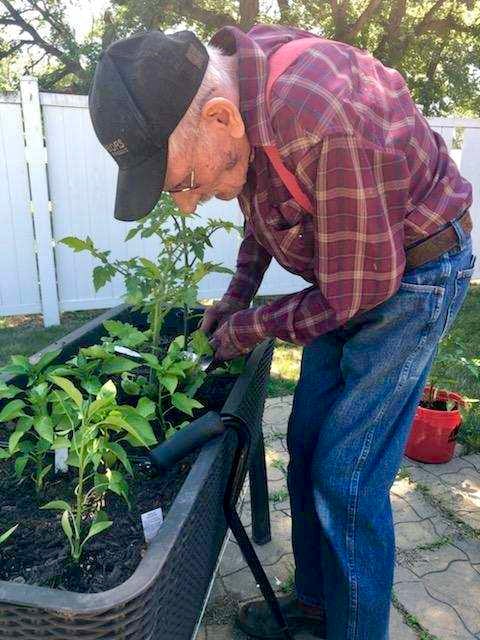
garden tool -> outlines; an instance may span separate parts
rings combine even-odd
[[[226,520],[257,583],[283,635],[284,640],[294,640],[280,607],[278,601],[252,544],[236,510],[236,503],[241,490],[246,471],[251,443],[250,431],[244,421],[235,416],[209,412],[180,431],[167,441],[153,449],[150,453],[150,459],[158,471],[165,472],[179,461],[214,438],[223,435],[227,429],[233,429],[237,436],[237,445],[230,475],[227,484],[224,499],[224,511]]]
[[[207,373],[212,370],[221,365],[221,361],[216,360],[214,356],[204,356],[200,357],[195,353],[191,351],[184,351],[183,354],[188,358],[197,363],[202,371]],[[136,359],[141,359],[142,355],[138,352],[126,347],[120,346],[115,346],[114,351],[122,355]]]

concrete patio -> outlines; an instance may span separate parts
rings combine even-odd
[[[390,640],[480,640],[480,454],[462,456],[458,446],[456,456],[449,464],[431,465],[415,463],[406,458],[391,492],[396,531],[397,560],[391,612]],[[268,545],[255,547],[273,585],[279,590],[291,578],[293,559],[290,538],[290,512],[285,475],[288,458],[285,439],[292,398],[288,397],[268,399],[263,422],[267,455],[272,524],[272,540]],[[246,636],[232,626],[238,603],[260,596],[259,592],[234,540],[229,540],[198,638],[202,640],[246,640]],[[247,491],[241,517],[246,525],[250,524],[249,496]]]

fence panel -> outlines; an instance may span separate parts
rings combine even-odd
[[[16,94],[0,95],[0,224],[1,228],[0,241],[0,315],[39,313],[41,309],[38,274],[36,260],[32,214],[30,204],[29,179],[26,159],[20,95]]]

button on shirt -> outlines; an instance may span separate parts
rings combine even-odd
[[[405,269],[405,247],[430,235],[471,205],[472,185],[460,175],[441,137],[431,129],[412,99],[401,75],[363,51],[343,43],[321,39],[298,58],[273,85],[269,106],[265,98],[269,56],[290,40],[313,35],[294,28],[258,25],[247,34],[234,27],[223,28],[212,38],[212,44],[238,57],[240,108],[254,156],[239,202],[245,218],[245,235],[239,251],[236,271],[225,297],[250,303],[273,256],[287,270],[304,278],[311,286],[258,308],[234,313],[224,330],[239,350],[246,351],[266,336],[274,336],[303,345],[391,297],[396,292]],[[293,173],[314,207],[313,216],[303,210],[289,194],[261,147],[276,144],[286,168]]]

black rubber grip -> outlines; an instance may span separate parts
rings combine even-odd
[[[165,442],[151,450],[149,454],[152,463],[159,471],[164,472],[195,450],[201,447],[215,437],[224,433],[226,429],[219,415],[214,412],[209,412],[193,422]]]

